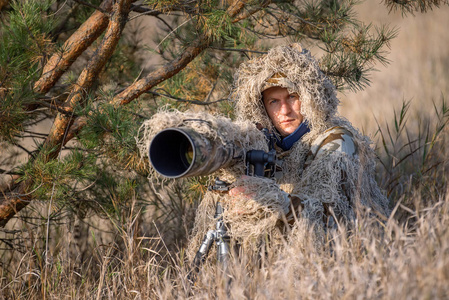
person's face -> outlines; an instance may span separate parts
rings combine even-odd
[[[275,127],[283,137],[288,136],[296,130],[303,121],[303,115],[300,113],[301,105],[298,94],[294,93],[290,94],[286,88],[278,87],[272,87],[262,92],[262,95],[265,108],[272,122]]]

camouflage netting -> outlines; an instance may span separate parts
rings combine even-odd
[[[299,44],[274,47],[265,55],[242,64],[236,75],[233,97],[238,120],[252,120],[274,130],[263,104],[261,91],[271,86],[279,86],[287,88],[290,93],[297,93],[301,101],[301,113],[309,125],[310,131],[288,151],[278,153],[283,160],[282,171],[277,180],[283,190],[300,198],[303,206],[302,216],[313,223],[322,220],[327,210],[339,218],[354,220],[356,207],[372,210],[379,216],[385,216],[389,213],[388,200],[380,191],[374,179],[375,165],[375,157],[369,138],[361,134],[344,118],[338,115],[337,108],[339,104],[335,87],[320,69],[318,63],[307,50],[301,48]]]
[[[191,128],[208,139],[226,147],[231,144],[246,151],[254,149],[263,150],[267,151],[267,145],[263,133],[259,131],[253,123],[244,120],[236,122],[233,122],[228,118],[221,116],[208,114],[204,112],[194,112],[190,111],[184,112],[173,110],[162,109],[150,119],[142,124],[140,129],[141,135],[137,142],[138,147],[142,157],[147,157],[152,138],[163,129],[184,127],[185,128]],[[225,179],[235,173],[243,174],[244,170],[244,163],[242,159],[240,164],[232,165],[225,173],[221,172]],[[149,178],[152,180],[158,180],[162,179],[150,165],[150,174]],[[244,153],[239,154],[244,156]]]
[[[244,186],[245,190],[240,194],[229,199],[224,199],[223,203],[225,208],[223,216],[228,223],[233,225],[229,227],[229,234],[248,246],[254,241],[259,241],[266,233],[266,228],[275,228],[278,221],[283,219],[290,209],[290,202],[288,198],[288,194],[282,191],[273,180],[267,178],[247,177],[239,178],[235,184],[237,186]]]
[[[242,64],[237,72],[232,97],[234,101],[238,120],[251,120],[274,130],[273,126],[263,106],[261,91],[267,88],[267,81],[274,76],[280,75],[277,83],[271,85],[287,88],[290,93],[299,93],[301,101],[301,113],[309,123],[312,133],[309,137],[320,133],[329,127],[329,119],[335,116],[339,102],[336,96],[336,90],[331,81],[321,71],[317,62],[307,50],[302,50],[298,43],[291,46],[282,46],[271,49],[268,54]]]
[[[336,223],[353,221],[359,212],[369,213],[382,219],[389,215],[388,200],[381,192],[374,179],[375,165],[375,156],[369,139],[361,134],[351,124],[337,113],[338,101],[335,88],[331,82],[321,71],[318,63],[308,52],[296,44],[291,46],[281,46],[273,48],[265,55],[242,64],[237,73],[232,97],[237,115],[235,123],[226,118],[197,113],[161,112],[143,125],[144,135],[139,144],[143,155],[147,154],[151,137],[160,130],[169,127],[185,126],[185,119],[203,119],[209,122],[191,121],[189,125],[204,134],[225,141],[235,141],[248,150],[266,148],[264,139],[253,124],[258,123],[274,131],[261,99],[261,91],[271,86],[283,86],[291,93],[297,93],[301,101],[301,113],[309,124],[310,132],[306,134],[288,151],[277,149],[279,171],[274,179],[260,178],[245,178],[237,180],[243,172],[243,164],[222,170],[219,175],[224,179],[234,183],[236,187],[245,186],[245,192],[237,198],[208,192],[199,207],[190,245],[187,254],[192,259],[207,229],[214,229],[215,222],[213,218],[216,200],[221,200],[226,210],[224,218],[228,225],[231,236],[247,249],[255,250],[268,236],[271,244],[284,245],[291,243],[322,245],[331,218]],[[290,199],[300,199],[300,205],[290,206]],[[154,172],[150,179],[154,180]],[[288,222],[291,226],[283,226]]]

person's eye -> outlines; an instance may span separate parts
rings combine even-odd
[[[269,102],[269,105],[273,105],[277,103],[279,101],[276,99],[273,99],[269,100],[268,104]]]

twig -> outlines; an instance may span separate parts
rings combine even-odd
[[[172,28],[165,20],[158,16],[156,16],[156,18],[163,22],[167,27],[167,29],[168,27],[170,31],[171,30],[178,39],[183,40],[176,32],[175,29]]]
[[[31,134],[38,136],[45,137],[47,137],[47,134],[40,133],[27,130],[23,130],[23,132]]]
[[[34,135],[15,135],[15,137],[24,138],[32,138],[41,139],[45,139],[46,137]]]
[[[205,101],[203,102],[208,103],[210,100],[210,98],[218,83],[218,80],[216,80],[208,94],[208,95]]]
[[[48,103],[44,101],[35,101],[39,104],[46,107],[57,111],[62,114],[70,116],[72,116],[72,113],[65,110],[59,106],[54,104]]]
[[[314,24],[311,22],[306,20],[299,16],[294,14],[287,11],[282,11],[279,9],[273,7],[269,8],[274,11],[280,11],[289,15],[292,17],[296,18],[302,22],[306,24],[316,28],[317,29],[321,29],[318,25]],[[279,19],[277,17],[276,18],[279,22]]]
[[[146,93],[152,94],[158,96],[165,97],[176,101],[181,102],[189,103],[199,105],[209,105],[215,103],[221,102],[227,100],[226,98],[225,98],[210,102],[205,102],[198,100],[189,100],[176,97],[169,94],[162,94],[152,91],[147,91]]]
[[[15,143],[14,142],[14,146],[15,146],[26,152],[26,153],[32,157],[33,157],[33,153],[24,147],[19,144]]]
[[[250,52],[249,53],[267,54],[269,52],[264,51],[260,51],[245,49],[228,48],[210,47],[212,49],[224,51],[245,52],[244,53]]]
[[[132,11],[139,12],[139,14],[133,16],[128,19],[128,21],[130,21],[139,17],[146,15],[152,16],[156,16],[156,17],[161,14],[162,14],[162,12],[141,7],[142,6],[134,6],[134,5],[129,9]]]
[[[11,170],[0,169],[0,173],[2,174],[11,175],[19,175],[19,173],[13,172],[11,168]]]
[[[155,49],[158,49],[161,44],[172,34],[170,33],[173,33],[178,29],[190,21],[191,21],[191,19],[187,19],[187,20],[178,26],[165,36],[156,47]]]

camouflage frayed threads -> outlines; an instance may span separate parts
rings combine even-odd
[[[186,126],[186,120],[190,120],[187,126],[201,133],[224,142],[234,141],[246,149],[266,149],[265,139],[253,124],[258,123],[267,128],[274,129],[261,100],[261,90],[273,85],[287,88],[290,93],[298,93],[301,103],[301,113],[309,124],[310,130],[286,152],[279,148],[276,179],[256,178],[236,181],[238,185],[246,187],[245,193],[247,197],[231,197],[208,192],[199,206],[190,244],[187,252],[189,257],[193,257],[205,233],[214,226],[214,204],[219,200],[223,202],[226,209],[224,219],[230,227],[229,232],[234,240],[244,247],[244,251],[257,253],[268,239],[272,253],[288,253],[289,245],[312,244],[319,248],[324,244],[324,232],[336,222],[354,220],[358,213],[370,213],[374,216],[386,218],[389,214],[388,200],[381,192],[374,178],[375,166],[375,156],[369,138],[361,134],[344,118],[337,114],[338,101],[335,89],[330,80],[322,73],[316,60],[298,45],[274,47],[265,55],[241,65],[236,77],[232,96],[237,116],[235,123],[223,117],[191,112],[161,111],[142,126],[143,138],[138,142],[142,155],[146,155],[152,136],[159,131],[168,127]],[[219,171],[220,178],[233,183],[243,174],[243,163]],[[286,208],[291,198],[291,211],[286,214]],[[150,177],[151,181],[157,177],[154,173]],[[285,226],[284,221],[292,226]]]
[[[273,128],[261,100],[261,93],[267,84],[287,88],[290,93],[298,93],[301,103],[301,113],[307,121],[311,130],[287,152],[280,152],[279,156],[282,160],[282,174],[277,176],[277,182],[283,190],[302,200],[302,216],[319,225],[331,211],[339,217],[348,220],[353,219],[357,209],[362,208],[375,211],[380,215],[389,215],[388,199],[383,195],[374,179],[375,165],[375,156],[369,138],[361,134],[344,118],[338,115],[337,109],[339,102],[336,96],[336,89],[320,69],[318,63],[307,50],[303,49],[298,43],[288,46],[273,47],[267,54],[242,64],[236,75],[233,96],[238,120],[252,120]]]

